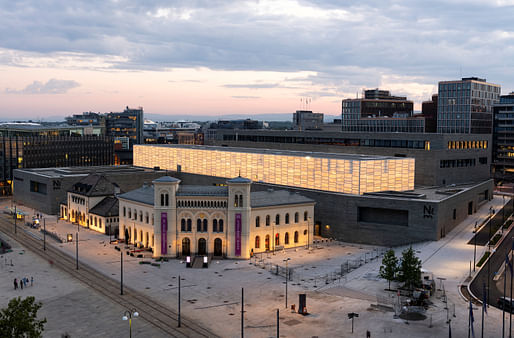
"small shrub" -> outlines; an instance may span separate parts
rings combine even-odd
[[[481,259],[479,261],[478,260],[477,267],[481,267],[484,262],[485,262],[488,257],[489,257],[490,253],[488,250],[487,252],[485,252]]]

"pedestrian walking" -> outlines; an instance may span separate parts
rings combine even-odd
[[[31,286],[33,286],[33,279],[34,281],[33,276],[31,276],[30,285]]]
[[[23,283],[22,279],[20,279],[20,283],[19,286],[20,284],[20,289],[23,290]]]
[[[17,290],[18,286],[17,280],[15,277],[14,282],[14,290]]]
[[[25,286],[26,288],[29,283],[29,280],[27,276],[25,279]]]

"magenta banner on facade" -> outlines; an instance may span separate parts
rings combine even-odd
[[[235,214],[235,256],[241,256],[241,236],[242,228],[241,219],[241,215],[242,214],[239,213]]]
[[[167,227],[168,229],[167,222],[167,212],[162,212],[161,215],[161,255],[166,255],[167,253]]]

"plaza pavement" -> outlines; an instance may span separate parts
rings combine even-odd
[[[447,313],[441,300],[441,292],[437,293],[424,321],[407,321],[393,318],[394,313],[375,306],[377,294],[383,294],[388,282],[377,278],[380,261],[376,259],[347,274],[344,278],[325,284],[323,277],[337,270],[347,260],[358,261],[374,247],[335,242],[321,245],[310,252],[304,248],[279,252],[264,259],[268,264],[283,264],[284,258],[291,258],[290,265],[302,278],[289,283],[289,304],[298,304],[298,293],[306,293],[309,315],[304,317],[285,309],[284,290],[284,277],[275,275],[249,261],[227,260],[213,261],[208,269],[187,269],[182,261],[176,260],[162,263],[160,267],[138,264],[142,260],[124,255],[124,283],[173,308],[177,308],[177,279],[179,274],[182,279],[182,314],[205,325],[223,337],[240,337],[240,309],[241,287],[245,288],[245,336],[250,337],[274,337],[276,332],[276,308],[280,309],[280,333],[282,337],[340,337],[365,336],[366,329],[370,331],[372,337],[431,337],[448,336]],[[472,236],[474,222],[487,216],[490,205],[497,210],[503,201],[500,197],[481,205],[477,213],[469,217],[440,241],[419,243],[412,245],[423,262],[423,268],[432,271],[436,277],[445,277],[444,286],[448,299],[453,337],[467,337],[468,303],[459,295],[458,286],[469,276],[469,261],[473,259],[473,246],[466,244]],[[79,255],[80,261],[94,267],[105,275],[120,280],[120,253],[109,244],[109,237],[80,227]],[[501,337],[501,312],[491,307],[485,325],[487,337]],[[65,221],[57,222],[55,216],[46,216],[47,230],[55,232],[64,238],[66,233],[75,234],[77,227]],[[58,244],[51,239],[47,238],[49,244],[55,245],[71,256],[75,256],[75,243]],[[360,317],[355,320],[354,335],[351,334],[351,321],[346,318],[349,312],[359,313]],[[476,337],[480,332],[480,312],[478,308],[474,312]],[[96,328],[103,323],[99,317],[94,315],[87,317]],[[406,247],[394,248],[398,256]],[[477,248],[477,259],[484,248]],[[34,212],[21,206],[28,213]],[[455,317],[451,316],[455,306]]]

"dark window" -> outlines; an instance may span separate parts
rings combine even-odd
[[[294,222],[297,223],[299,222],[299,215],[297,211],[294,215]]]
[[[218,232],[218,221],[219,220],[215,219],[213,221],[212,227],[213,225],[213,232]]]
[[[278,213],[276,216],[275,224],[278,225],[280,224],[280,216]]]
[[[260,227],[260,218],[258,215],[255,220],[255,225],[256,227]]]
[[[270,217],[268,214],[266,217],[266,226],[269,226],[270,224]]]
[[[298,238],[299,236],[298,231],[295,231],[294,236],[294,243],[298,243]]]
[[[207,232],[208,230],[208,223],[207,219],[204,219],[203,222],[203,232]]]
[[[190,232],[192,231],[192,221],[191,219],[187,219],[187,231]]]
[[[289,224],[289,213],[286,213],[285,218],[285,224]]]
[[[186,221],[185,219],[181,219],[181,231],[186,231]]]
[[[197,219],[197,232],[201,232],[202,230],[202,223],[201,219]]]
[[[287,231],[285,234],[284,241],[285,245],[288,245],[289,243],[289,234]]]
[[[218,223],[219,227],[219,232],[223,232],[223,221],[221,218]]]
[[[308,212],[306,210],[304,213],[304,221],[307,221],[308,216]]]

